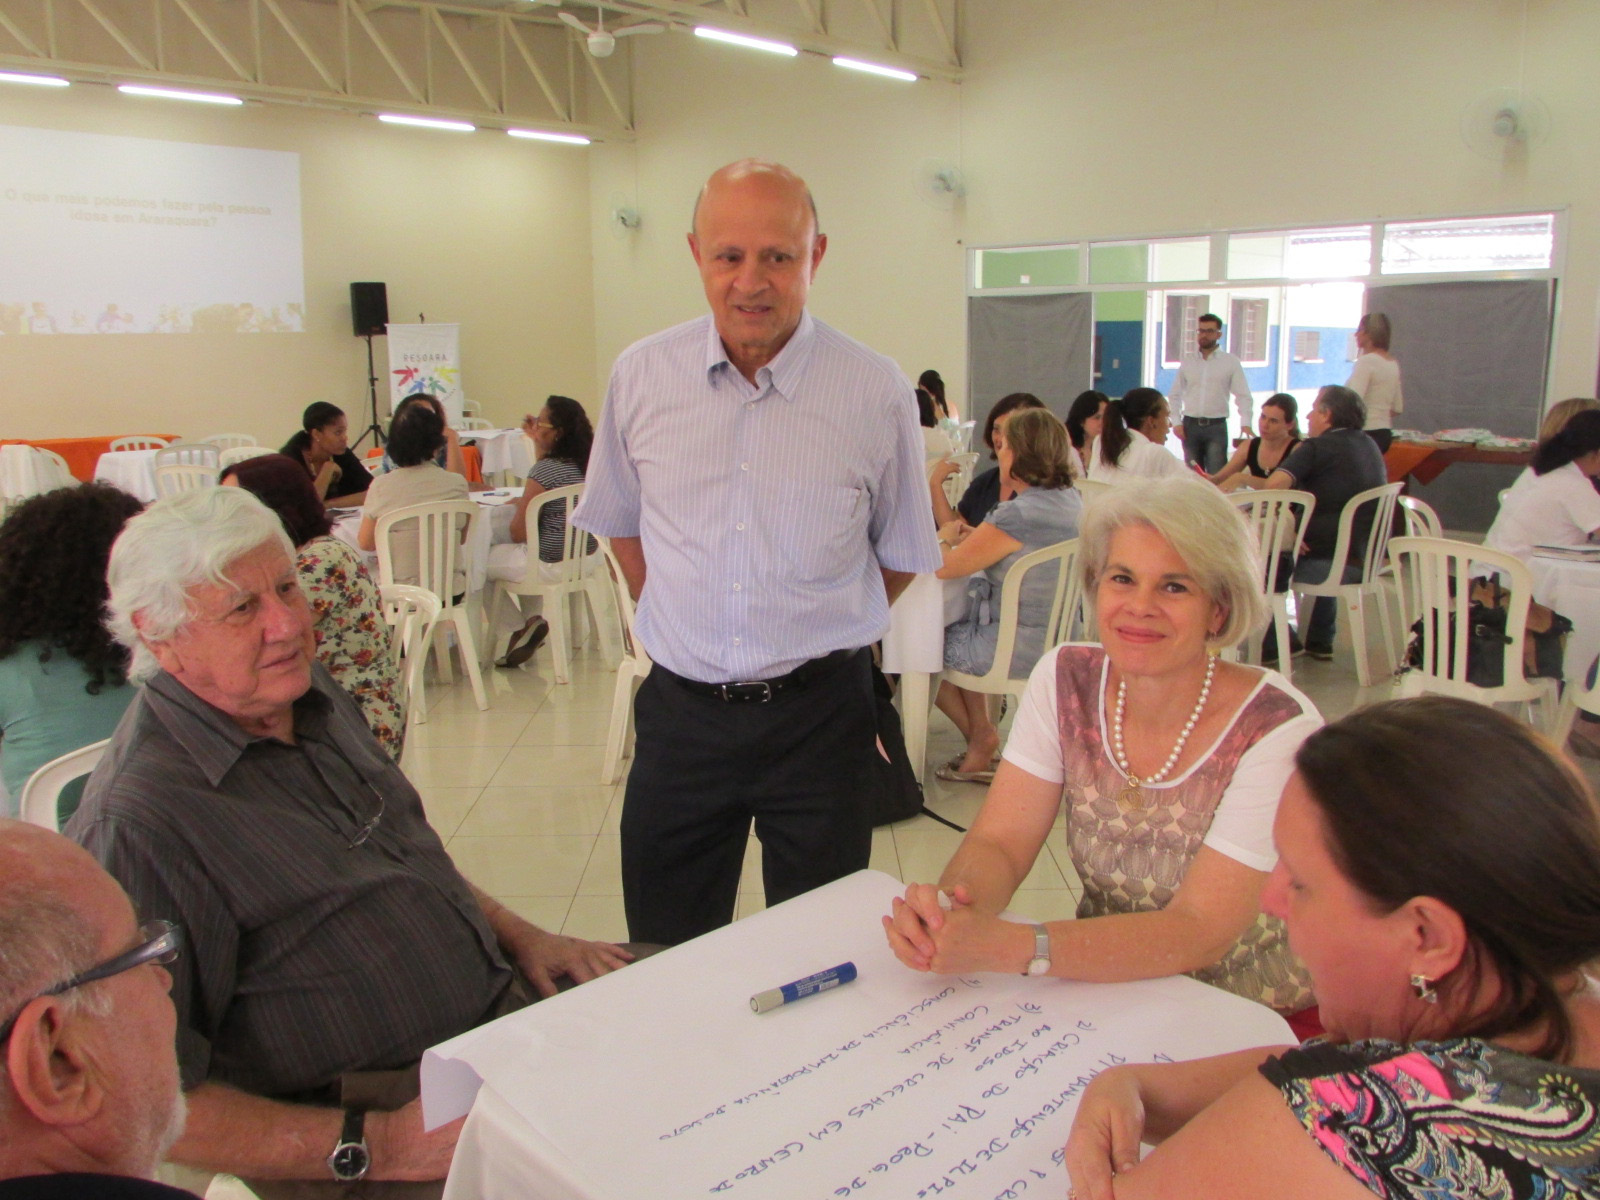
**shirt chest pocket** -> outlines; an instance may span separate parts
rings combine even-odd
[[[866,547],[866,535],[872,499],[865,487],[826,485],[805,499],[806,510],[793,524],[794,536],[787,550],[796,583],[812,586],[830,586],[854,579],[859,574]]]

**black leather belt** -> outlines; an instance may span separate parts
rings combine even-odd
[[[1208,424],[1225,423],[1228,418],[1224,417],[1186,416],[1182,419],[1186,422],[1192,422],[1198,424]]]
[[[756,681],[741,681],[718,684],[707,683],[687,678],[656,664],[654,669],[664,671],[686,690],[694,694],[715,698],[728,703],[768,703],[784,691],[803,689],[810,681],[832,669],[859,652],[858,650],[838,650],[808,661],[786,674],[772,679]]]

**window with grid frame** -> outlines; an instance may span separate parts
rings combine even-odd
[[[1185,353],[1196,346],[1198,319],[1209,310],[1210,298],[1209,294],[1169,294],[1166,298],[1166,314],[1163,355],[1164,367],[1178,367]]]
[[[1296,330],[1293,336],[1293,357],[1295,361],[1301,362],[1314,363],[1323,361],[1320,346],[1321,331],[1313,330]]]
[[[1265,297],[1234,298],[1231,302],[1231,317],[1229,329],[1229,351],[1246,365],[1265,365],[1268,360],[1268,301]]]

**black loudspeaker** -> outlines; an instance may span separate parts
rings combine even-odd
[[[350,295],[354,334],[359,337],[385,335],[388,316],[386,285],[381,282],[351,282]]]

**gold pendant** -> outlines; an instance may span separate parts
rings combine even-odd
[[[1142,788],[1137,778],[1130,776],[1125,787],[1120,794],[1118,799],[1119,805],[1125,808],[1142,808],[1145,802]]]

